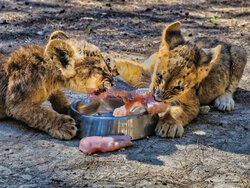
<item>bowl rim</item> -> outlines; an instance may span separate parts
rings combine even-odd
[[[73,101],[70,105],[70,110],[72,110],[79,115],[82,116],[86,118],[101,119],[107,119],[105,120],[110,119],[110,120],[119,119],[124,119],[131,118],[138,115],[145,115],[146,113],[146,111],[142,112],[137,112],[134,114],[127,116],[116,117],[100,116],[91,116],[80,113],[79,111],[75,109],[74,105],[76,105],[76,103],[80,101],[84,103],[84,101],[83,100],[87,98],[85,97],[81,98],[79,98]]]

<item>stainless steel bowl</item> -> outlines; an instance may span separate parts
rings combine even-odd
[[[100,116],[90,116],[82,114],[76,108],[79,102],[81,102],[87,105],[92,101],[86,98],[81,98],[83,99],[78,99],[71,103],[71,107],[70,114],[75,120],[77,124],[78,128],[78,132],[77,137],[81,138],[89,136],[96,136],[119,135],[130,135],[132,138],[132,140],[140,139],[153,134],[155,127],[156,123],[158,120],[158,116],[149,114],[144,110],[142,110],[134,114],[129,116],[119,117],[114,117],[111,112]],[[120,100],[113,99],[108,101],[109,105],[115,108],[122,106],[124,103]]]

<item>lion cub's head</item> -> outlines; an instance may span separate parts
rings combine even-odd
[[[220,45],[213,49],[208,51],[201,49],[196,46],[189,43],[185,41],[181,33],[180,28],[180,23],[176,22],[167,26],[163,32],[163,36],[159,51],[156,53],[155,60],[155,66],[151,84],[150,87],[156,101],[166,101],[176,99],[192,88],[198,85],[208,74],[211,68],[215,62],[219,59],[220,55],[221,47]]]
[[[61,72],[65,80],[66,89],[67,88],[75,91],[84,93],[92,91],[96,94],[103,92],[110,88],[114,83],[114,82],[109,65],[105,62],[98,47],[88,43],[83,40],[78,41],[74,39],[64,39],[58,38],[52,35],[58,34],[63,37],[62,32],[52,34],[49,41],[45,49],[45,57],[50,59]],[[79,44],[86,44],[87,46],[80,47]],[[90,45],[90,49],[86,48]],[[81,51],[81,53],[78,52]]]

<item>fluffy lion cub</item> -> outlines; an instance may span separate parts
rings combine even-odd
[[[78,92],[85,93],[88,88],[95,88],[97,93],[102,92],[111,87],[114,83],[109,67],[104,61],[99,49],[95,46],[86,42],[85,40],[69,39],[66,34],[61,31],[56,31],[50,37],[48,44],[44,46],[30,45],[19,49],[9,54],[0,54],[1,61],[0,64],[0,119],[7,117],[11,117],[26,123],[29,126],[46,132],[52,136],[59,139],[71,139],[76,133],[77,129],[74,121],[70,116],[66,115],[69,108],[69,103],[61,89],[66,88]],[[42,106],[42,103],[47,100],[50,101],[54,110]]]
[[[200,105],[207,105],[214,101],[214,106],[220,110],[224,110],[231,111],[234,107],[233,93],[236,89],[241,78],[247,61],[245,49],[218,41],[206,38],[200,38],[196,39],[192,42],[185,41],[180,30],[180,23],[176,22],[167,26],[163,32],[162,41],[158,52],[154,53],[151,57],[142,64],[123,59],[114,59],[113,68],[116,68],[123,79],[132,85],[139,87],[144,87],[150,84],[150,89],[153,94],[155,100],[161,102],[163,101],[170,104],[161,117],[155,129],[157,135],[164,137],[181,137],[184,131],[183,127],[186,125],[198,115]]]

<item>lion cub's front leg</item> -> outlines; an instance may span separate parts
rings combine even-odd
[[[184,132],[184,126],[185,126],[198,115],[199,111],[199,103],[197,99],[195,100],[190,100],[188,104],[181,104],[173,106],[170,106],[165,112],[157,124],[155,131],[158,136],[165,137],[169,137],[173,138],[182,136]]]
[[[53,93],[49,96],[48,101],[50,101],[51,104],[53,109],[57,112],[61,114],[68,114],[70,104],[67,99],[64,93],[60,90],[57,91]]]
[[[7,111],[8,111],[8,116],[12,117],[18,120],[25,122],[28,126],[44,131],[48,133],[55,138],[68,140],[75,136],[77,129],[75,125],[75,121],[69,116],[61,114],[59,114],[56,112],[50,109],[43,106],[31,104],[32,103],[22,103],[15,105],[11,105]]]

